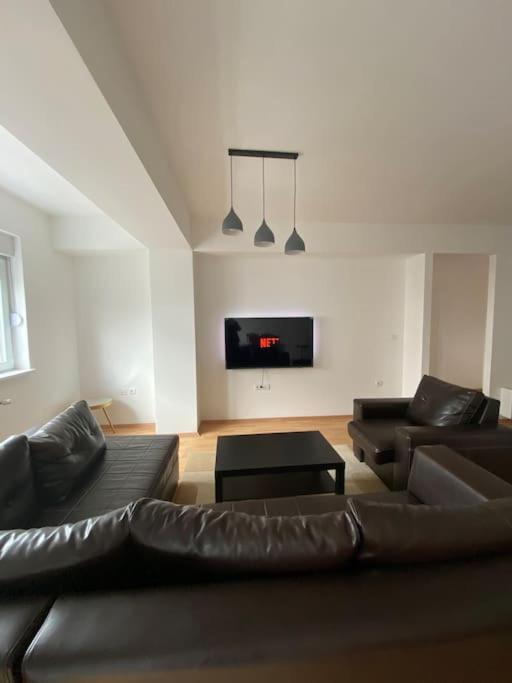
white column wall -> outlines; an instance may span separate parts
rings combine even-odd
[[[150,273],[151,303],[153,327],[155,406],[157,433],[195,432],[198,427],[194,301],[193,258],[192,251],[175,251],[167,249],[150,251]]]

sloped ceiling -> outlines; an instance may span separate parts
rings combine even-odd
[[[229,146],[298,150],[299,220],[312,222],[463,224],[512,224],[512,3],[507,0],[291,0],[150,0],[103,0],[126,56],[194,221],[221,221],[228,204],[228,164],[226,151]],[[240,160],[236,169],[235,189],[241,212],[250,217],[260,212],[260,166],[253,160]],[[275,162],[268,167],[268,210],[278,217],[291,215],[291,169],[287,162]]]

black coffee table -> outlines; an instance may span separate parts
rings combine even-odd
[[[344,478],[345,462],[319,431],[231,436],[218,437],[215,470],[215,490],[216,502],[262,498],[269,498],[324,493],[344,494]],[[329,470],[335,471],[335,481],[329,474]]]

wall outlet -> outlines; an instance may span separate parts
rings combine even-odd
[[[130,387],[128,390],[128,394],[131,396],[135,396],[137,393],[137,391],[135,387]]]
[[[384,383],[383,380],[377,380],[376,382],[376,386],[381,387],[382,387]]]
[[[255,386],[255,390],[258,391],[269,391],[271,390],[271,386],[268,382],[267,384],[256,384]]]

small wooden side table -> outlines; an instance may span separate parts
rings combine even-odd
[[[113,434],[116,434],[115,429],[113,424],[107,411],[107,408],[112,405],[113,399],[111,398],[96,398],[92,399],[86,399],[87,404],[91,410],[102,410],[106,418],[111,429]]]

